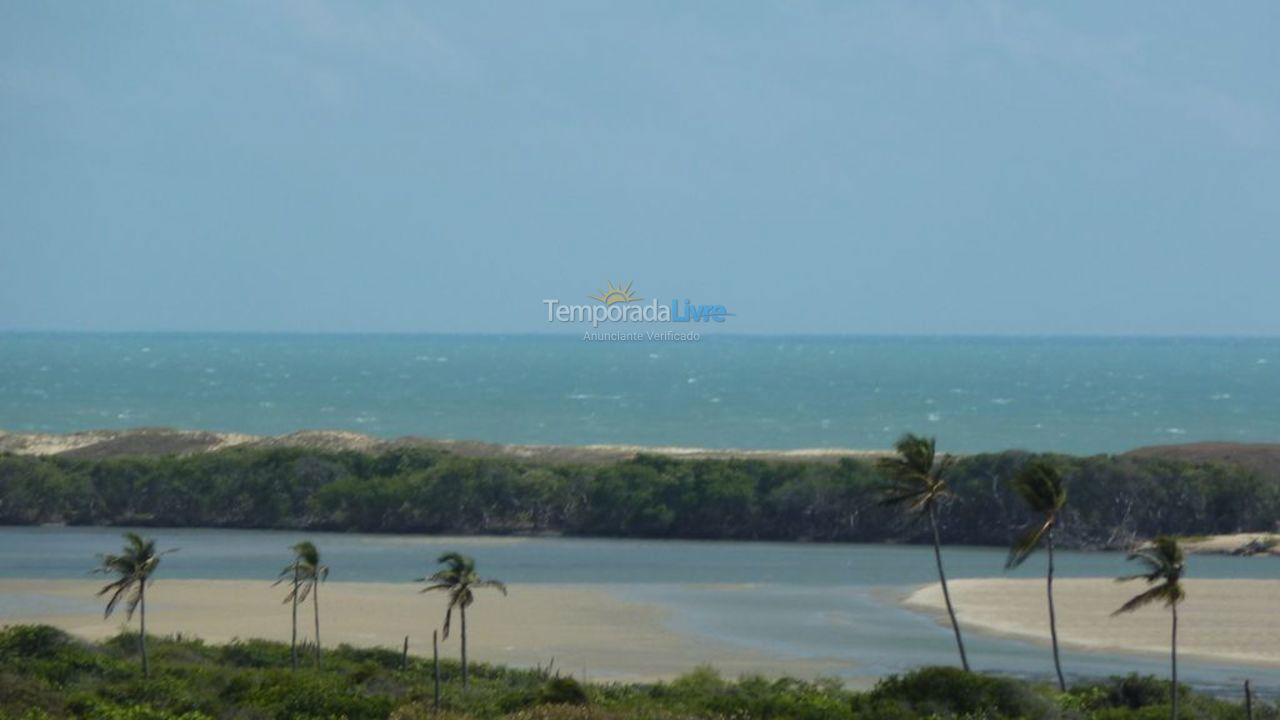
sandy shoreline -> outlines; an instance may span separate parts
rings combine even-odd
[[[671,678],[708,662],[730,677],[746,673],[816,677],[847,670],[849,664],[776,657],[669,630],[659,607],[624,601],[600,585],[512,584],[508,598],[494,592],[482,592],[468,613],[469,653],[473,660],[525,667],[547,664],[554,657],[556,666],[580,676],[584,669],[593,680],[642,681]],[[288,641],[290,630],[289,608],[281,602],[284,590],[261,581],[227,580],[161,580],[148,591],[148,632],[159,635],[178,633],[216,643],[256,637]],[[410,636],[410,653],[430,655],[431,630],[440,628],[445,604],[441,594],[420,594],[412,583],[328,583],[321,588],[322,643],[400,648],[406,634]],[[0,581],[0,624],[47,623],[92,640],[112,636],[123,628],[123,614],[104,621],[99,600],[93,596],[102,583],[91,580],[48,580],[4,579]],[[310,605],[300,616],[300,637],[312,638]],[[442,655],[456,658],[459,644],[456,635],[441,645]]]
[[[1262,543],[1265,548],[1254,554],[1260,556],[1271,555],[1280,557],[1280,535],[1273,533],[1260,532],[1256,533],[1241,533],[1189,538],[1183,539],[1181,543],[1184,549],[1188,552],[1214,554],[1235,554],[1253,543]],[[1268,547],[1264,546],[1269,543],[1275,543]]]
[[[1207,659],[1280,667],[1280,623],[1277,619],[1275,599],[1280,596],[1280,580],[1216,580],[1186,579],[1187,599],[1179,608],[1179,654]],[[1060,642],[1065,646],[1130,653],[1151,653],[1163,655],[1169,653],[1170,617],[1164,606],[1154,606],[1113,618],[1110,613],[1145,587],[1141,581],[1118,583],[1109,578],[1073,578],[1054,581]],[[1049,637],[1044,580],[989,578],[953,580],[949,584],[961,627],[1047,642]],[[939,584],[919,588],[903,601],[906,606],[938,615],[946,611]]]
[[[379,453],[398,448],[411,447],[441,450],[465,457],[499,457],[532,462],[562,463],[567,462],[610,463],[633,458],[639,454],[658,454],[686,459],[748,459],[834,463],[845,457],[876,458],[892,452],[884,449],[821,448],[783,449],[745,449],[617,444],[565,445],[528,445],[410,436],[388,439],[345,430],[304,430],[283,435],[263,436],[239,433],[168,428],[132,428],[115,430],[95,430],[66,433],[47,433],[0,431],[0,452],[37,456],[60,455],[84,459],[100,459],[125,456],[187,455],[214,452],[236,447],[247,448],[290,447],[318,450]]]

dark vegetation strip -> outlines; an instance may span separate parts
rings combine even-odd
[[[379,453],[335,452],[299,448],[231,449],[198,455],[99,459],[0,455],[0,523],[302,529],[396,533],[531,534],[664,538],[881,542],[927,542],[928,527],[907,524],[878,504],[883,478],[871,460],[844,459],[837,463],[770,461],[749,459],[679,460],[650,454],[610,464],[527,463],[505,458],[460,457],[438,449],[402,448]],[[1037,456],[1014,451],[963,457],[949,473],[954,498],[940,509],[939,523],[948,544],[1006,545],[1015,530],[1033,520],[1010,488],[1010,480],[1031,457],[1043,457],[1062,470],[1070,495],[1056,540],[1061,548],[1126,548],[1136,539],[1169,532],[1186,535],[1273,530],[1280,515],[1280,480],[1232,465],[1124,456]]]

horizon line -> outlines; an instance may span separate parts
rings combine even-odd
[[[719,338],[746,339],[790,338],[855,339],[1037,339],[1191,340],[1202,339],[1227,340],[1280,340],[1280,333],[1143,333],[965,332],[954,333],[938,332],[734,332],[717,331],[703,334],[704,341]],[[0,335],[109,335],[190,336],[194,335],[340,337],[362,336],[379,337],[452,337],[493,338],[530,337],[554,339],[580,338],[580,332],[510,331],[357,330],[254,330],[202,329],[196,330],[174,329],[124,329],[8,328],[0,327]]]

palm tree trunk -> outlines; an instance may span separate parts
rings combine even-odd
[[[466,690],[469,686],[469,680],[467,654],[467,634],[466,613],[465,606],[460,607],[461,635],[461,661],[463,686]]]
[[[936,565],[945,602],[960,654],[963,668],[966,672],[970,670],[964,645],[949,592],[942,561],[940,537],[936,515],[936,506],[931,505],[929,511],[929,518],[932,531]]]
[[[313,596],[314,622],[315,628],[315,659],[316,667],[320,668],[321,656],[320,624],[318,604],[319,583],[317,580],[312,588]]]
[[[1047,540],[1048,565],[1047,576],[1047,585],[1048,607],[1053,656],[1060,691],[1065,693],[1067,689],[1060,661],[1058,638],[1056,626],[1056,616],[1053,592],[1054,570],[1054,559],[1053,526],[1048,529]]]
[[[1177,627],[1178,623],[1177,614],[1177,605],[1176,602],[1171,606],[1172,614],[1171,657],[1171,674],[1172,678],[1171,689],[1171,714],[1172,720],[1177,720],[1178,716],[1178,690],[1177,667]]]
[[[438,631],[433,630],[432,640],[433,642],[433,672],[434,678],[433,701],[433,708],[438,712],[440,708],[440,684],[441,680],[439,658]],[[406,636],[406,655],[407,653],[407,642],[408,638]]]
[[[293,592],[291,597],[292,611],[291,659],[291,666],[292,670],[296,671],[298,667],[297,648],[297,625],[298,591],[299,567],[295,561],[293,572]]]
[[[145,587],[146,581],[144,577],[139,587],[140,625],[140,632],[139,639],[142,667],[144,675],[144,679],[149,679],[149,668],[146,641],[146,619],[145,596]]]

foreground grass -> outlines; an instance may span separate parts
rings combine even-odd
[[[138,670],[135,635],[125,634],[98,645],[79,641],[49,626],[13,626],[0,630],[0,719],[89,718],[112,720],[223,720],[365,718],[465,720],[678,720],[698,718],[754,718],[915,720],[921,718],[1157,720],[1168,717],[1168,685],[1152,678],[1119,678],[1058,693],[1048,686],[942,668],[925,668],[884,680],[870,692],[850,691],[835,681],[766,680],[755,676],[727,682],[708,668],[663,684],[585,684],[550,673],[473,664],[471,689],[463,692],[457,663],[442,662],[442,712],[433,712],[431,664],[412,657],[404,669],[398,652],[341,646],[325,653],[322,667],[289,671],[289,646],[255,639],[215,647],[194,640],[151,639],[153,678],[143,681]],[[1189,719],[1246,720],[1243,706],[1184,691],[1181,717]],[[1254,720],[1280,720],[1276,706],[1255,703]]]

